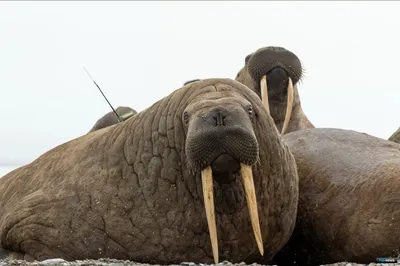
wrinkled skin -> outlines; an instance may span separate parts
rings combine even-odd
[[[119,123],[118,119],[116,115],[113,111],[110,111],[98,120],[88,133],[110,126]],[[128,115],[128,117],[126,117],[124,121],[137,113],[134,109],[130,108],[130,107],[121,106],[115,109],[115,110],[118,115],[119,116]]]
[[[200,171],[205,165],[210,164],[215,176],[213,184],[220,259],[234,262],[253,261],[259,258],[241,181],[235,168],[239,160],[252,165],[260,221],[266,260],[271,259],[288,240],[294,228],[298,197],[298,179],[295,161],[288,148],[282,141],[273,123],[256,94],[238,82],[228,79],[209,79],[191,84],[176,91],[123,123],[87,134],[59,146],[42,155],[30,164],[15,170],[0,179],[0,233],[1,245],[11,257],[42,260],[50,258],[63,258],[68,260],[105,258],[126,259],[141,262],[163,264],[179,263],[185,261],[212,263],[213,259],[204,207]]]
[[[295,157],[298,167],[300,190],[298,215],[295,230],[289,242],[273,260],[280,265],[314,265],[327,264],[344,261],[368,264],[375,261],[379,257],[394,257],[400,248],[400,145],[389,141],[353,131],[336,129],[309,129],[290,133],[283,136],[284,141],[288,144],[291,151]]]
[[[389,140],[400,144],[400,126],[397,131],[390,136]]]
[[[236,80],[247,86],[261,97],[260,87],[260,83],[262,76],[266,75],[268,87],[268,94],[270,114],[274,120],[278,130],[281,132],[286,114],[288,85],[288,78],[290,77],[293,83],[294,96],[292,113],[286,133],[308,128],[314,128],[314,126],[303,112],[297,87],[298,82],[303,78],[303,69],[299,58],[293,53],[285,48],[269,46],[260,49],[246,56],[244,67],[237,73]]]

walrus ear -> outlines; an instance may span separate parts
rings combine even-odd
[[[196,82],[201,80],[199,79],[193,79],[195,80],[190,80],[185,82],[183,85],[184,86],[185,86],[191,83]]]

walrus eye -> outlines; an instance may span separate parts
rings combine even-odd
[[[250,117],[252,117],[253,113],[253,109],[251,104],[249,105],[248,105],[247,109]]]
[[[183,115],[184,122],[187,126],[187,124],[189,120],[189,115],[187,111],[185,111]]]

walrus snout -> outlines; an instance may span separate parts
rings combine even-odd
[[[268,46],[270,47],[265,47],[258,50],[249,58],[247,63],[250,74],[254,80],[258,83],[262,77],[275,68],[280,68],[286,71],[287,74],[291,79],[294,85],[301,79],[303,70],[301,63],[299,59],[295,54],[288,50],[282,47]]]
[[[257,140],[254,134],[250,118],[243,107],[236,107],[232,105],[225,107],[218,107],[196,116],[188,132],[186,144],[186,151],[189,167],[193,172],[199,171],[210,165],[215,161],[222,161],[228,157],[224,156],[217,160],[220,155],[227,154],[234,160],[248,165],[252,165],[257,161],[259,154],[259,149]],[[218,167],[226,168],[221,162]]]

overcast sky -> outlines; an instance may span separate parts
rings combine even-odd
[[[86,133],[101,116],[111,110],[82,68],[86,67],[114,106],[128,106],[141,111],[181,86],[185,81],[196,78],[234,78],[244,63],[244,57],[262,46],[282,46],[294,52],[302,61],[306,70],[305,80],[298,86],[304,112],[316,127],[330,127],[356,130],[387,139],[400,125],[400,87],[398,83],[400,55],[400,2],[352,2],[346,1],[326,2],[252,2],[248,1],[162,2],[82,2],[78,1],[60,2],[8,2],[0,1],[0,113],[1,117],[0,136],[0,165],[12,164],[19,165],[28,163],[49,149]]]

